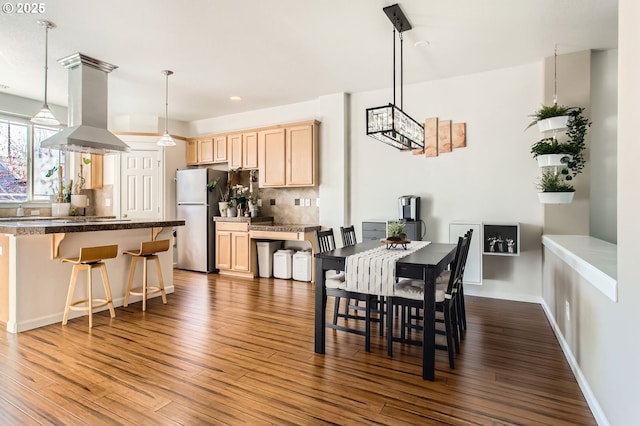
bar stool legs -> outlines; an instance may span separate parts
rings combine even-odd
[[[79,258],[62,258],[62,262],[72,263],[73,267],[67,297],[63,318],[62,325],[67,325],[70,310],[86,311],[89,318],[89,328],[93,328],[93,310],[103,306],[108,306],[111,318],[115,318],[115,313],[110,286],[105,264],[102,260],[117,257],[117,245],[111,245],[109,246],[89,247],[81,248]],[[87,298],[79,300],[73,301],[78,277],[80,271],[87,271]],[[94,268],[100,271],[106,298],[93,298],[93,281],[92,277]]]
[[[128,250],[123,252],[124,254],[131,255],[131,262],[128,281],[123,306],[127,307],[129,303],[129,299],[130,295],[137,295],[142,296],[142,311],[146,311],[147,297],[151,294],[161,293],[163,304],[167,303],[166,295],[160,262],[157,253],[168,250],[170,241],[166,240],[145,242],[141,243],[141,248],[137,251]],[[148,286],[148,260],[155,260],[155,267],[157,274],[158,282],[158,286]],[[143,265],[143,271],[142,284],[138,287],[133,287],[133,283],[136,267],[140,261]]]

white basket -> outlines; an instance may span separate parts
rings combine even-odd
[[[293,257],[292,277],[294,280],[310,282],[311,280],[311,253],[308,251],[298,251]]]
[[[293,250],[277,250],[273,255],[273,275],[275,278],[286,279],[291,279],[292,275],[292,260]]]

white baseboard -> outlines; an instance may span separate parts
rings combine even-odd
[[[541,304],[547,318],[555,334],[558,341],[584,396],[598,425],[603,426],[609,426],[609,423],[601,407],[591,389],[586,378],[581,370],[569,345],[565,339],[546,302],[542,300]]]
[[[64,309],[62,306],[63,310],[57,313],[41,317],[29,319],[28,321],[8,322],[6,329],[11,333],[17,333],[57,323],[61,323]],[[75,311],[71,311],[69,317],[71,319],[87,315],[86,313]],[[124,300],[124,296],[113,300],[114,306],[119,307],[123,305]],[[165,287],[166,294],[174,293],[174,285],[169,285]],[[135,303],[141,300],[141,296],[131,296],[129,302],[130,303]],[[108,309],[108,306],[104,306],[93,311],[96,312],[100,312]],[[150,299],[156,297],[160,297],[160,294],[154,294],[148,298]]]
[[[541,304],[544,300],[540,297],[524,294],[506,294],[498,292],[494,293],[485,291],[479,292],[474,291],[475,287],[467,284],[464,288],[464,295],[469,296],[506,300],[524,302]]]

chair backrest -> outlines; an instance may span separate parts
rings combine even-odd
[[[343,245],[344,246],[352,246],[357,244],[356,238],[355,229],[353,225],[346,227],[340,227],[341,234]]]
[[[334,233],[332,228],[322,231],[315,231],[315,235],[317,247],[317,252],[321,253],[333,250],[336,248],[335,241]]]
[[[446,293],[450,295],[456,291],[462,281],[463,263],[463,257],[466,261],[466,253],[468,249],[470,238],[466,233],[464,237],[458,237],[458,241],[456,251],[452,265],[451,272],[448,283]]]
[[[462,280],[463,278],[466,265],[467,257],[469,252],[470,244],[473,232],[473,228],[469,229],[465,235],[465,237],[468,237],[468,241],[465,252],[463,254],[461,269],[460,274]]]
[[[85,247],[81,248],[78,263],[94,263],[106,259],[115,258],[117,255],[118,245],[106,245],[108,246]]]
[[[139,256],[147,256],[152,255],[156,253],[166,251],[169,249],[170,242],[169,238],[165,240],[157,240],[142,242],[140,251]]]

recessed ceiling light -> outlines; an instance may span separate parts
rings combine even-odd
[[[11,86],[5,85],[0,83],[0,90],[3,90],[11,88],[9,87]]]
[[[427,47],[430,45],[429,41],[425,40],[420,40],[414,43],[415,48],[416,47]]]
[[[233,101],[240,101],[242,98],[239,96],[230,96],[230,98],[229,99]]]

